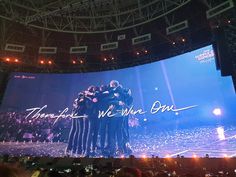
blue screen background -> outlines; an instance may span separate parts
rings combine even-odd
[[[48,106],[45,111],[49,113],[57,113],[67,107],[71,110],[73,101],[79,91],[86,90],[91,85],[99,86],[103,84],[108,84],[112,80],[117,80],[125,87],[131,89],[134,100],[133,104],[135,109],[141,108],[148,112],[143,115],[135,115],[141,121],[146,118],[147,122],[157,121],[161,124],[172,125],[171,120],[175,121],[176,117],[180,117],[183,126],[197,126],[202,124],[219,123],[219,119],[212,113],[213,109],[218,108],[222,110],[221,122],[230,123],[235,123],[236,113],[236,96],[231,77],[221,77],[220,72],[216,69],[214,56],[208,56],[200,61],[196,58],[207,52],[212,52],[212,46],[206,46],[206,47],[181,55],[166,60],[124,69],[100,72],[75,74],[46,74],[24,73],[12,73],[10,77],[9,81],[1,107],[1,111],[13,110],[23,112],[28,108],[36,107],[40,107],[44,105]],[[150,114],[150,109],[153,103],[158,100],[164,105],[174,105],[176,108],[180,108],[193,105],[197,105],[197,107],[187,110],[179,112],[177,116],[174,112],[159,112],[155,114]],[[28,78],[33,76],[33,79]]]
[[[236,142],[236,96],[231,77],[222,77],[220,72],[216,68],[214,54],[212,46],[210,45],[197,50],[164,60],[139,66],[117,70],[89,73],[63,74],[21,73],[11,73],[9,80],[1,106],[1,122],[8,125],[1,125],[5,130],[0,129],[0,137],[9,141],[14,141],[18,138],[22,138],[26,133],[30,134],[36,131],[43,134],[45,131],[42,127],[50,122],[47,119],[43,121],[39,120],[39,126],[35,127],[29,120],[25,118],[27,123],[23,126],[20,119],[29,113],[25,109],[47,106],[41,113],[49,114],[51,113],[56,114],[68,107],[69,109],[68,113],[71,113],[73,100],[77,97],[78,92],[85,90],[91,85],[99,86],[107,84],[112,80],[118,80],[123,87],[131,89],[133,98],[133,105],[135,110],[141,109],[147,113],[141,115],[137,114],[132,116],[135,126],[129,128],[130,136],[130,143],[135,156],[148,155],[146,156],[156,155],[163,157],[169,153],[172,157],[179,154],[190,157],[194,154],[203,156],[207,153],[214,157],[221,157],[227,154],[230,156],[235,156]],[[46,126],[47,137],[50,137],[52,131],[54,135],[59,134],[62,140],[55,139],[46,141],[61,142],[44,144],[45,140],[41,137],[41,144],[27,143],[8,143],[0,142],[0,154],[7,154],[20,155],[24,154],[39,155],[64,156],[64,150],[66,147],[71,124],[70,120],[66,121],[62,119],[56,126],[51,127],[52,123]],[[177,109],[195,105],[196,107],[178,112],[168,111],[161,112],[161,110],[154,114],[151,114],[150,110],[154,102],[160,101],[162,107],[163,105],[172,106]],[[17,112],[21,115],[12,119],[12,112]],[[213,114],[214,109],[222,111],[220,115]],[[19,137],[17,132],[22,132]]]

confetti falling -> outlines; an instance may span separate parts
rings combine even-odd
[[[146,157],[150,157],[153,155],[163,157],[167,154],[171,156],[183,155],[186,157],[192,157],[192,154],[195,154],[199,157],[204,157],[206,153],[213,157],[223,157],[226,153],[229,157],[236,153],[236,127],[225,127],[226,136],[225,140],[219,140],[217,134],[216,127],[200,127],[202,128],[185,129],[181,130],[163,131],[156,132],[152,131],[148,131],[144,133],[140,134],[138,130],[131,129],[130,136],[133,155],[137,157],[142,157],[144,154]],[[64,152],[67,144],[63,142],[0,142],[0,154],[8,154],[16,156],[30,155],[31,156],[46,156],[61,157],[65,156]],[[101,155],[98,150],[97,156]]]

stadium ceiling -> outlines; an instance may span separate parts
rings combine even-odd
[[[0,0],[0,17],[5,19],[23,24],[27,26],[59,32],[87,34],[92,33],[102,33],[118,31],[128,29],[148,23],[166,15],[176,10],[189,3],[192,0],[65,0],[12,0]]]
[[[227,27],[229,39],[232,50],[235,50],[235,25],[236,10],[232,6],[234,0],[0,0],[0,71],[13,71],[46,72],[83,72],[107,70],[129,67],[161,60],[210,44],[214,41],[213,31],[220,26]],[[44,60],[43,65],[41,60]]]

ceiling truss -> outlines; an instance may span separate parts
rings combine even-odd
[[[104,0],[68,0],[64,1],[60,0],[49,1],[41,0],[26,0],[22,1],[18,0],[2,0],[0,3],[0,17],[9,20],[14,21],[29,26],[37,28],[60,32],[85,34],[94,33],[104,33],[118,31],[127,29],[142,25],[164,16],[180,8],[190,2],[192,0]]]

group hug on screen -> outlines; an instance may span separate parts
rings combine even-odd
[[[99,87],[93,86],[89,86],[87,90],[79,92],[78,97],[74,100],[73,107],[73,115],[87,115],[82,118],[72,118],[72,122],[68,140],[68,145],[66,149],[66,154],[73,154],[84,157],[102,156],[111,157],[123,155],[130,155],[132,152],[129,142],[129,128],[128,121],[129,115],[123,115],[119,112],[130,107],[133,101],[131,94],[131,90],[123,87],[117,80],[113,80],[107,85],[103,85]],[[109,116],[108,114],[104,116],[99,116],[99,112],[103,111],[105,112],[108,110],[112,112],[114,116]]]

